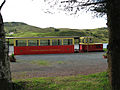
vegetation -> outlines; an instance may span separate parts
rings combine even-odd
[[[95,38],[96,42],[108,42],[108,32],[107,28],[103,28],[91,29],[75,29],[61,28],[57,29],[52,27],[46,28],[40,28],[28,25],[24,23],[18,22],[5,22],[5,27],[6,35],[10,37],[39,37],[54,36],[93,36]],[[12,35],[11,33],[12,31]]]
[[[13,80],[15,90],[17,87],[17,90],[110,90],[110,87],[108,79],[108,74],[106,72],[102,72],[102,73],[93,74],[89,75],[80,75],[76,76],[58,77],[46,77],[34,78],[19,80]]]
[[[32,61],[29,63],[38,65],[43,66],[47,66],[51,65],[51,63],[47,61],[43,60],[36,60]]]
[[[107,52],[107,48],[102,49],[105,51],[103,52]]]

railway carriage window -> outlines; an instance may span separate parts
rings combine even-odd
[[[63,45],[68,45],[68,39],[64,39],[63,41]]]
[[[48,45],[50,45],[50,40],[48,40]]]
[[[26,40],[16,40],[16,46],[26,46],[27,44]]]
[[[16,46],[18,46],[18,40],[16,40]]]
[[[82,43],[84,43],[84,39],[82,39]]]
[[[52,44],[53,46],[58,45],[58,40],[52,40]]]
[[[63,41],[63,45],[72,45],[72,41],[73,43],[72,39],[64,39]]]
[[[62,45],[62,40],[58,40],[58,45]]]
[[[79,39],[80,44],[81,43],[81,39]]]
[[[92,43],[93,43],[93,41],[90,37],[89,42]]]
[[[72,39],[68,39],[68,45],[72,45],[73,42]]]
[[[40,40],[40,46],[49,46],[50,44],[50,40]]]
[[[85,43],[88,43],[88,38],[86,38],[85,41]]]
[[[37,40],[28,40],[28,46],[39,46],[39,41]]]
[[[56,45],[62,45],[62,41],[60,40],[52,40],[52,44],[53,46]]]

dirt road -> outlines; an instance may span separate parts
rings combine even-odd
[[[11,65],[12,77],[17,78],[23,78],[40,77],[48,77],[63,76],[76,75],[80,74],[85,75],[93,73],[105,71],[107,68],[107,60],[102,58],[102,56],[104,52],[90,52],[88,53],[83,53],[65,54],[53,54],[35,55],[21,55],[15,56],[17,60],[17,62],[12,62]]]

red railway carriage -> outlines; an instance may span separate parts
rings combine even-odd
[[[93,37],[80,37],[79,51],[80,52],[84,52],[97,51],[103,51],[103,44],[101,43],[94,43]]]
[[[74,37],[12,37],[14,38],[10,38],[14,40],[14,55],[23,55],[38,54],[52,54],[67,53],[74,53]]]
[[[80,37],[76,36],[78,37],[15,37],[5,38],[9,40],[10,39],[12,39],[14,42],[14,55],[23,55],[38,54],[59,54],[70,53],[79,52],[79,53],[83,52],[98,51],[103,51],[103,44],[99,43],[94,43],[93,37]],[[77,40],[77,44],[79,41],[79,48],[73,48],[75,47],[74,42],[76,42]]]

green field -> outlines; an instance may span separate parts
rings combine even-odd
[[[110,87],[108,79],[108,74],[106,72],[102,72],[100,73],[88,75],[80,75],[74,76],[54,77],[47,77],[31,78],[29,79],[15,80],[13,78],[14,88],[16,88],[16,90],[110,90]]]
[[[107,28],[103,28],[91,29],[77,29],[61,28],[55,28],[51,27],[45,28],[39,28],[34,26],[28,25],[24,23],[18,22],[6,22],[4,23],[5,27],[6,36],[13,37],[39,37],[54,36],[92,36],[94,37],[96,42],[105,43],[109,42],[108,41],[108,32]],[[10,34],[12,32],[15,34]]]

